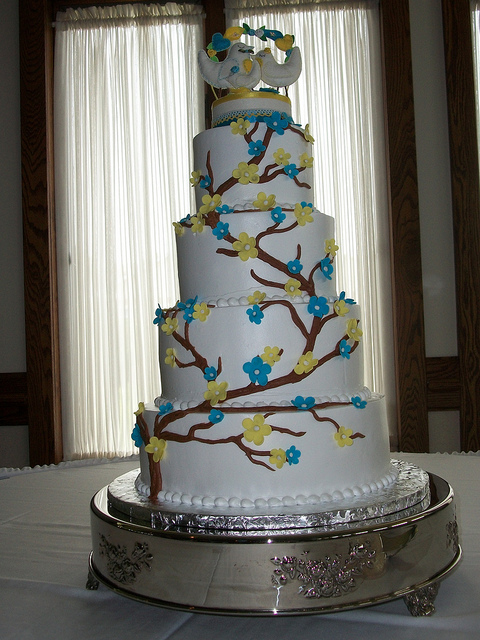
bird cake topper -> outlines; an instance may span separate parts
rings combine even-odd
[[[251,28],[246,23],[241,26],[229,27],[224,34],[215,33],[207,47],[207,51],[202,50],[198,52],[198,61],[200,72],[203,78],[212,88],[226,89],[230,90],[251,89],[258,85],[261,81],[276,90],[283,88],[288,92],[288,87],[298,79],[302,68],[302,61],[300,49],[294,45],[295,37],[289,34],[283,35],[280,31],[268,29],[264,26],[256,30]],[[285,62],[277,62],[269,46],[255,53],[253,48],[242,42],[238,42],[243,35],[255,36],[263,42],[272,40],[275,48],[285,53]],[[226,52],[224,59],[220,61],[217,54],[221,52]]]

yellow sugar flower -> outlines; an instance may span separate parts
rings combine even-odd
[[[194,170],[196,171],[192,171],[190,181],[191,185],[194,187],[198,185],[200,181],[201,177],[201,171],[199,170]]]
[[[336,433],[335,431],[334,437],[339,447],[350,446],[353,444],[353,439],[350,437],[353,433],[352,429],[348,429],[341,425],[339,429]]]
[[[272,153],[277,165],[283,165],[285,166],[289,164],[289,159],[290,161],[291,154],[286,152],[283,148],[279,148],[276,152]]]
[[[285,285],[284,288],[287,294],[293,297],[296,296],[300,296],[301,292],[300,288],[301,284],[297,279],[291,278],[290,278]]]
[[[211,406],[217,405],[215,404],[226,399],[228,384],[227,382],[218,383],[215,381],[210,381],[207,385],[208,389],[204,394],[204,398],[210,402]]]
[[[145,410],[145,407],[143,402],[140,402],[138,405],[138,410],[133,413],[137,416],[138,416],[142,414]]]
[[[249,442],[253,442],[256,446],[263,444],[265,437],[271,434],[272,430],[271,426],[265,423],[265,417],[261,414],[256,414],[253,419],[247,418],[242,421],[242,425],[245,430],[243,437]]]
[[[178,222],[173,222],[173,224],[175,231],[176,235],[181,236],[184,234],[184,229],[183,225]]]
[[[308,223],[313,222],[312,211],[312,207],[305,205],[303,207],[301,203],[297,203],[294,210],[294,214],[297,219],[297,221],[300,226],[304,226]]]
[[[308,124],[305,126],[304,135],[305,140],[311,143],[314,143],[314,139],[312,135],[310,133],[309,124]]]
[[[202,198],[203,205],[199,208],[199,213],[203,215],[208,213],[214,210],[221,205],[221,197],[219,194],[215,194],[213,197],[206,193]]]
[[[258,254],[258,251],[256,247],[256,242],[254,237],[250,237],[247,233],[243,232],[239,236],[239,240],[232,243],[232,246],[235,251],[237,251],[242,261],[246,261],[250,258],[256,258]]]
[[[172,335],[173,332],[177,330],[178,326],[178,320],[175,318],[166,318],[165,323],[161,325],[161,330],[167,334],[165,335]]]
[[[265,298],[267,293],[261,292],[257,290],[252,295],[248,296],[248,300],[249,304],[258,304],[262,302]]]
[[[253,202],[254,207],[256,207],[263,211],[265,211],[274,208],[276,203],[275,199],[275,195],[272,194],[267,196],[264,192],[260,192],[257,196],[257,200]]]
[[[150,440],[148,445],[145,446],[145,452],[153,454],[153,458],[154,462],[158,462],[164,457],[167,443],[164,439],[158,439],[157,437],[153,436]]]
[[[198,303],[194,305],[194,310],[192,314],[193,318],[200,320],[201,322],[205,322],[206,318],[210,315],[210,310],[208,307],[206,302],[201,302],[203,303]]]
[[[313,165],[313,157],[309,156],[305,151],[299,158],[300,166],[303,167],[311,168]]]
[[[349,308],[346,303],[345,300],[336,300],[334,303],[334,310],[337,315],[342,317],[348,313],[349,313]]]
[[[363,334],[362,330],[358,326],[358,321],[353,318],[349,320],[348,319],[346,332],[349,337],[350,338],[356,341],[360,341],[360,339]]]
[[[273,366],[276,361],[277,363],[280,359],[279,351],[280,351],[279,347],[275,347],[265,346],[264,352],[261,356],[262,360],[271,366]]]
[[[255,184],[259,182],[258,169],[258,165],[254,164],[248,164],[245,162],[240,162],[237,169],[233,170],[232,176],[238,180],[241,184],[246,185],[250,183],[254,183]]]
[[[331,256],[331,257],[335,257],[336,253],[339,249],[339,245],[336,245],[335,241],[332,237],[332,239],[327,239],[325,242],[325,252]]]
[[[301,375],[305,373],[309,373],[318,363],[318,359],[314,358],[312,351],[308,351],[308,352],[304,354],[299,358],[298,363],[294,368],[295,373]]]
[[[174,348],[169,348],[166,350],[166,354],[165,363],[173,368],[176,366],[176,353]]]
[[[287,458],[286,457],[286,452],[282,449],[272,449],[270,452],[269,462],[277,467],[277,469],[281,469],[285,463]]]
[[[230,123],[231,131],[234,135],[238,134],[243,136],[247,133],[252,123],[250,121],[240,117],[237,121]]]
[[[192,233],[202,233],[204,229],[205,225],[205,223],[200,214],[196,216],[192,216],[190,219],[192,225],[191,229]]]

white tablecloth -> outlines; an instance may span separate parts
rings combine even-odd
[[[138,460],[71,463],[30,470],[0,470],[0,640],[60,639],[157,640],[169,639],[176,640],[282,640],[290,638],[309,640],[324,638],[331,640],[393,640],[397,639],[452,640],[480,638],[480,557],[479,514],[480,456],[457,454],[394,454],[396,458],[407,460],[447,480],[455,490],[461,542],[464,554],[461,565],[442,582],[436,602],[436,614],[427,618],[411,617],[402,599],[371,607],[331,614],[269,618],[206,615],[168,610],[134,601],[117,595],[101,585],[97,591],[86,591],[87,563],[90,547],[90,498],[100,489],[118,476],[138,467]]]

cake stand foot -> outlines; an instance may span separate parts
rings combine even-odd
[[[89,590],[98,590],[99,586],[99,582],[93,573],[91,569],[92,568],[89,568],[87,580],[86,585],[86,589]]]
[[[440,584],[439,582],[435,582],[429,585],[404,596],[404,600],[408,609],[412,616],[432,616],[435,612],[434,602],[439,590]]]

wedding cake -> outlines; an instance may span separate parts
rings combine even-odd
[[[390,459],[384,398],[370,391],[364,384],[361,310],[354,300],[336,286],[336,252],[334,219],[314,208],[312,189],[313,138],[308,128],[294,123],[289,98],[277,90],[294,82],[301,69],[301,55],[291,36],[263,29],[250,34],[269,39],[287,56],[283,63],[275,62],[268,47],[256,54],[238,38],[249,30],[246,25],[215,36],[207,51],[199,53],[199,67],[207,83],[229,93],[217,98],[212,107],[212,127],[194,138],[194,169],[190,180],[196,196],[196,211],[174,223],[177,240],[180,300],[172,309],[157,308],[154,321],[158,328],[162,395],[150,404],[140,403],[132,436],[140,451],[141,469],[135,484],[137,491],[155,503],[228,512],[232,509],[254,512],[276,508],[317,505],[373,494],[395,482],[396,470]],[[254,90],[261,79],[272,88]],[[222,49],[228,53],[221,63],[216,55]]]

